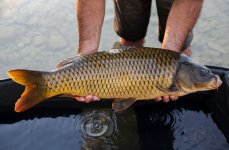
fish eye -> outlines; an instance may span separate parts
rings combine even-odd
[[[202,76],[206,76],[209,71],[205,69],[201,69],[200,72],[201,77]]]
[[[208,73],[212,73],[212,72],[209,68],[207,71]]]
[[[183,64],[186,65],[191,65],[191,63],[187,61],[184,61]]]

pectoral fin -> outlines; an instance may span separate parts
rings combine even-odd
[[[166,89],[162,87],[158,86],[157,87],[159,90],[169,94],[175,92],[177,92],[179,90],[176,85],[172,85],[169,89]]]
[[[117,99],[113,101],[112,105],[112,109],[118,111],[124,110],[131,106],[136,100],[137,99]]]

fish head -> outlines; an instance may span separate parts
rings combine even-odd
[[[211,70],[205,66],[191,61],[187,61],[189,62],[181,62],[180,65],[179,70],[178,68],[176,79],[177,83],[181,89],[184,93],[192,93],[198,91],[203,91],[217,89],[222,83],[222,82],[219,76],[215,74],[213,74]]]

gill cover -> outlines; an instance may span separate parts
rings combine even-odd
[[[206,67],[203,65],[194,62],[184,61],[186,62],[181,62],[178,70],[176,79],[178,84],[185,93],[189,93],[197,91],[200,91],[209,90],[209,85],[212,84],[213,81],[216,80],[216,76]]]

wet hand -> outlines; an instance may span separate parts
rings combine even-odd
[[[155,102],[156,100],[158,102],[163,100],[163,102],[169,102],[171,100],[172,101],[176,101],[178,98],[178,96],[175,96],[171,95],[169,96],[164,96],[155,98]]]
[[[84,97],[75,97],[77,101],[88,103],[95,101],[99,101],[100,99],[97,97],[92,95],[88,95]]]

